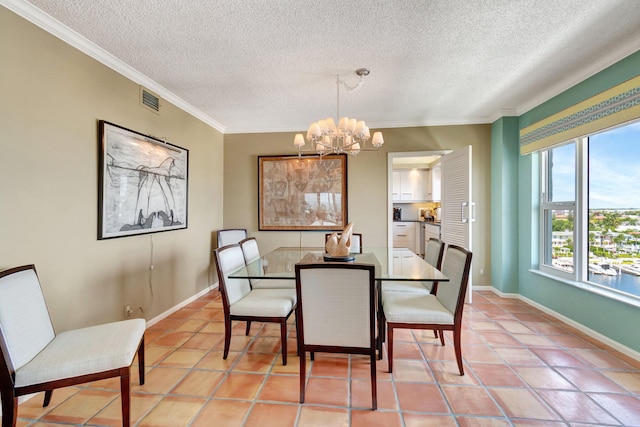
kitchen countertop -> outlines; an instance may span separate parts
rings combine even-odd
[[[431,221],[413,220],[407,220],[403,219],[401,220],[395,220],[392,222],[416,222],[420,223],[431,224],[435,225],[440,226],[441,222],[442,221]]]

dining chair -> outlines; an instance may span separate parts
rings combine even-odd
[[[306,380],[306,353],[310,352],[312,356],[317,352],[342,353],[368,355],[370,359],[372,402],[372,409],[377,410],[376,357],[376,341],[375,332],[376,328],[375,299],[375,273],[374,266],[370,264],[346,263],[300,263],[295,265],[296,285],[298,304],[296,311],[298,350],[300,361],[300,403],[304,403]]]
[[[382,322],[387,326],[387,348],[389,372],[393,370],[393,330],[397,328],[412,329],[430,329],[439,332],[441,345],[445,345],[443,330],[453,331],[453,337],[455,353],[460,375],[464,375],[462,360],[461,345],[462,316],[470,269],[472,253],[457,245],[448,245],[442,266],[442,273],[451,280],[439,288],[437,294],[422,294],[403,292],[382,291]]]
[[[246,229],[236,228],[238,229],[221,229],[217,231],[217,238],[218,248],[220,248],[232,244],[236,244],[247,237],[247,233]]]
[[[351,238],[351,244],[350,253],[357,253],[361,254],[362,252],[362,233],[352,233]],[[326,233],[325,236],[325,242],[329,240],[329,237],[334,233]],[[340,239],[340,234],[338,234],[338,239]]]
[[[252,289],[295,289],[295,280],[279,279],[270,279],[250,279],[250,282]],[[239,242],[244,256],[245,264],[248,264],[260,258],[260,253],[256,238],[254,237],[249,237]]]
[[[122,425],[128,427],[130,423],[130,368],[137,353],[140,385],[144,384],[144,336],[146,324],[145,319],[132,319],[71,330],[56,334],[49,314],[40,282],[34,265],[25,265],[0,272],[0,351],[2,355],[0,366],[0,392],[2,403],[2,427],[15,427],[18,411],[18,396],[45,391],[43,407],[48,406],[54,389],[120,376]]]
[[[216,265],[222,297],[225,327],[225,339],[223,359],[227,358],[229,351],[231,336],[232,320],[247,321],[246,335],[249,335],[251,322],[256,321],[280,324],[281,332],[281,340],[283,365],[287,364],[287,320],[293,312],[296,306],[296,293],[294,289],[252,289],[248,279],[230,278],[229,274],[244,266],[245,261],[242,249],[239,244],[232,244],[214,250],[214,260]]]

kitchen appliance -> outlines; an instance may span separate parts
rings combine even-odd
[[[434,209],[434,219],[435,221],[439,221],[441,218],[441,208],[439,207]]]
[[[393,220],[396,221],[401,221],[401,213],[402,209],[400,208],[393,208]]]

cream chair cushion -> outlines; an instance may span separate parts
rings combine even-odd
[[[15,385],[18,387],[50,381],[68,378],[130,366],[137,352],[139,342],[145,330],[146,324],[144,319],[133,319],[99,325],[60,333],[39,353],[29,362],[16,370]]]
[[[452,325],[454,322],[454,315],[445,307],[439,302],[436,296],[428,294],[422,295],[413,293],[399,292],[383,292],[382,296],[385,316],[387,322],[394,323],[438,324],[443,324]]]
[[[404,292],[424,294],[429,294],[431,290],[432,285],[425,282],[409,281],[381,281],[382,292]]]
[[[296,302],[296,293],[295,289],[255,289],[246,296],[230,306],[230,314],[234,316],[283,317],[287,316],[291,311]]]

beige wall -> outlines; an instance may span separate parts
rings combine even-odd
[[[383,129],[385,144],[379,152],[363,152],[357,158],[348,158],[348,206],[349,220],[354,222],[356,231],[364,234],[363,239],[365,246],[383,246],[387,244],[387,224],[390,214],[387,207],[387,152],[436,151],[471,145],[473,154],[473,197],[476,204],[476,220],[474,224],[473,241],[474,260],[473,265],[473,279],[475,285],[490,285],[490,162],[491,130],[490,125],[471,125],[466,126],[418,127]],[[258,231],[258,194],[257,169],[258,155],[273,155],[294,154],[293,139],[295,133],[270,133],[266,134],[225,134],[224,147],[224,226],[228,228],[237,227],[247,228],[250,235],[257,236],[262,253],[280,246],[296,245],[322,245],[325,232]],[[482,267],[487,275],[480,276],[479,271]]]
[[[210,270],[211,233],[222,226],[222,168],[223,134],[165,101],[160,116],[139,106],[138,85],[0,6],[0,161],[0,269],[31,263],[36,265],[57,330],[122,319],[125,302],[144,309],[144,314],[137,310],[136,315],[151,319],[201,291],[215,281]],[[101,118],[139,132],[165,138],[172,143],[188,149],[190,154],[189,181],[188,229],[182,230],[97,241],[98,123]],[[152,246],[154,270],[150,273]]]

